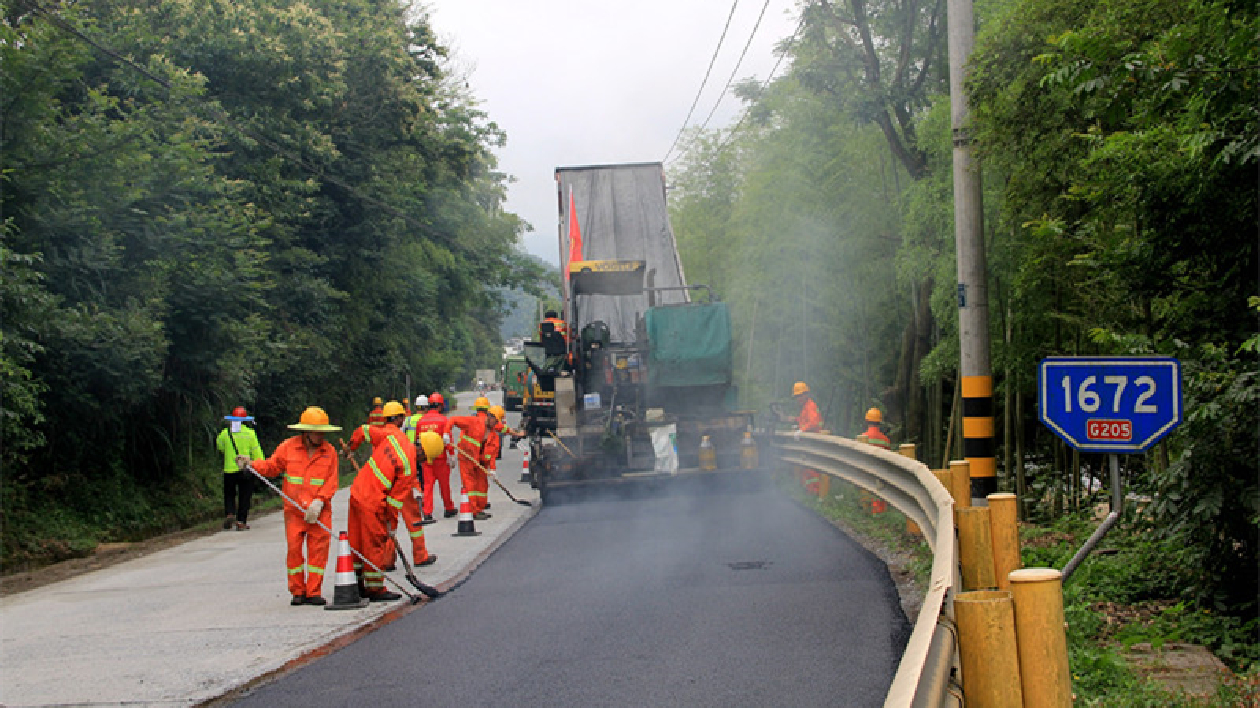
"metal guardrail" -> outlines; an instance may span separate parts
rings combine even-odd
[[[772,440],[781,461],[804,466],[848,481],[881,497],[919,525],[934,555],[929,584],[913,630],[884,703],[885,708],[940,708],[962,706],[961,692],[955,678],[958,674],[959,662],[954,616],[953,599],[961,584],[952,496],[926,466],[907,457],[854,440],[814,433],[777,433]]]

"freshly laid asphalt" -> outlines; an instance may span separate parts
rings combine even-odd
[[[421,606],[403,601],[371,604],[362,609],[328,611],[316,606],[291,606],[286,584],[283,514],[274,512],[252,518],[247,532],[225,531],[156,553],[41,588],[0,598],[0,706],[191,706],[224,696],[349,640],[365,628],[386,622]],[[427,548],[439,557],[434,565],[416,569],[420,581],[444,591],[458,584],[539,510],[538,494],[520,481],[521,451],[507,448],[499,462],[499,480],[529,507],[513,503],[491,482],[492,519],[475,522],[478,536],[456,536],[457,518],[442,519],[440,499],[436,505],[438,522],[425,527]],[[333,499],[333,542],[323,588],[324,598],[333,601],[339,531],[344,529],[349,488],[343,488]],[[401,567],[389,577],[413,594]],[[471,394],[460,394],[458,413],[470,410]],[[410,542],[400,530],[397,535],[410,560]],[[279,440],[262,442],[269,453]]]

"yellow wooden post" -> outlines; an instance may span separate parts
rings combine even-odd
[[[963,590],[983,590],[997,587],[994,570],[989,511],[988,507],[966,507],[955,509],[955,516],[959,546],[959,557]]]
[[[1072,703],[1071,679],[1068,658],[1062,594],[1062,574],[1058,570],[1047,568],[1032,568],[1013,571],[1009,576],[1015,609],[1015,621],[1019,660],[1024,696],[1024,708],[1069,708]]]
[[[970,463],[965,460],[950,461],[950,470],[952,477],[950,489],[955,501],[956,508],[971,507],[971,496]]]
[[[1010,589],[1009,573],[1022,567],[1021,551],[1017,515],[1017,496],[1011,493],[994,493],[987,497],[989,506],[994,568],[998,588],[1002,590]]]
[[[961,663],[963,695],[968,708],[1019,708],[1023,703],[1012,594],[1008,591],[974,591],[957,594],[954,604],[958,633],[958,646]]]

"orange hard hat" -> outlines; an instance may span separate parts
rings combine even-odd
[[[876,423],[882,422],[882,413],[878,408],[872,407],[865,413],[865,421]]]
[[[341,427],[331,425],[327,414],[322,408],[315,406],[311,406],[304,410],[298,423],[287,426],[290,429],[308,432],[329,432],[340,431]]]
[[[811,392],[807,384],[801,381],[798,381],[793,385],[792,392],[793,397],[794,396],[800,395]]]

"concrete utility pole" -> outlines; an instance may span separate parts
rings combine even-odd
[[[960,341],[960,380],[962,399],[964,456],[970,464],[972,499],[979,503],[996,490],[995,430],[988,319],[987,270],[984,246],[981,173],[979,165],[973,158],[973,150],[967,124],[969,116],[968,101],[964,87],[965,67],[974,45],[974,24],[971,0],[948,0],[948,40],[953,148],[953,174]]]

